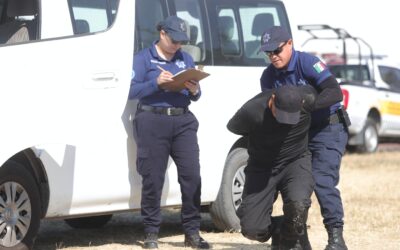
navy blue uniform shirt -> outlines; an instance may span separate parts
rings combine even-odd
[[[191,95],[187,89],[177,92],[168,91],[160,88],[157,83],[157,78],[162,71],[157,67],[160,66],[165,70],[175,74],[183,70],[190,68],[194,68],[195,66],[193,59],[188,53],[178,50],[170,61],[165,60],[158,55],[155,45],[158,41],[155,41],[150,48],[146,48],[140,51],[134,56],[133,69],[130,92],[129,93],[129,99],[139,99],[140,103],[153,106],[170,107],[187,107],[190,103],[191,100],[195,101],[199,99],[201,94],[200,90],[195,96]]]
[[[265,69],[260,79],[262,91],[269,89],[277,88],[286,84],[290,84],[299,86],[308,84],[314,87],[318,91],[320,91],[319,85],[330,76],[333,76],[324,63],[320,61],[318,57],[312,55],[304,52],[297,51],[293,49],[293,52],[288,66],[286,70],[277,69],[271,64]],[[316,124],[326,119],[331,114],[335,113],[340,106],[339,102],[327,108],[314,111],[312,115],[312,123]]]

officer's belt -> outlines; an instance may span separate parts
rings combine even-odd
[[[162,114],[166,115],[173,116],[181,115],[187,112],[188,112],[188,108],[166,107],[158,107],[147,105],[139,104],[138,106],[138,110],[143,111],[147,111],[158,114]]]

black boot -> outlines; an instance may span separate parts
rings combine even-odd
[[[345,243],[343,236],[343,227],[339,227],[327,226],[326,227],[328,234],[328,244],[325,249],[326,250],[346,250],[348,249]]]
[[[144,249],[157,249],[158,247],[158,234],[156,233],[146,233],[143,246]]]
[[[197,233],[189,235],[187,235],[185,233],[185,238],[184,243],[185,247],[189,247],[197,249],[209,249],[210,247],[210,246],[207,241],[206,241]]]
[[[306,223],[308,216],[308,205],[300,202],[291,202],[283,205],[283,210],[285,215],[285,219],[282,226],[281,233],[280,250],[312,250],[311,245],[308,238],[307,227]]]
[[[282,239],[279,247],[279,245],[278,244],[278,248],[272,248],[272,245],[270,250],[312,250],[311,244],[310,244],[307,231],[307,227],[308,226],[304,225],[304,231],[303,235],[299,236],[299,238],[297,239],[292,239],[290,240],[286,239]]]
[[[301,246],[300,240],[296,239],[283,239],[281,238],[280,246],[280,250],[303,250]]]

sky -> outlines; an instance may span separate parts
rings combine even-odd
[[[283,0],[288,13],[294,39],[295,47],[301,50],[306,47],[299,47],[309,36],[306,32],[297,30],[297,25],[306,24],[327,24],[336,28],[343,28],[352,36],[361,38],[370,44],[375,54],[384,55],[388,56],[387,58],[398,66],[400,66],[400,30],[398,26],[400,23],[400,13],[397,6],[397,1],[393,0],[365,1],[361,0]],[[312,45],[309,42],[308,46]]]

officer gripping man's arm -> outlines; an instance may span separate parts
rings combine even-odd
[[[260,126],[264,119],[264,112],[268,105],[268,101],[270,97],[276,90],[268,90],[258,94],[246,102],[236,113],[230,120],[227,125],[228,130],[235,134],[247,136],[257,125]],[[304,111],[311,112],[317,107],[316,102],[319,96],[315,89],[308,85],[303,85],[298,87],[302,96],[304,100],[303,105]]]

